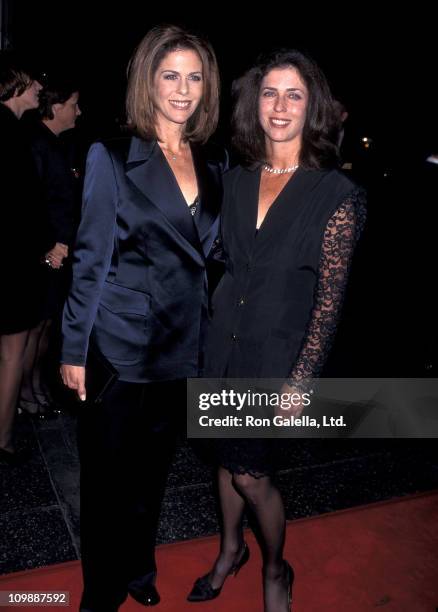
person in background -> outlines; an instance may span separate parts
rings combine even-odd
[[[404,253],[403,277],[400,286],[408,273],[411,280],[404,311],[405,321],[409,322],[410,335],[413,336],[405,353],[406,362],[411,362],[410,371],[406,372],[406,376],[432,377],[436,378],[438,374],[438,334],[436,293],[431,282],[438,268],[438,253],[436,245],[436,228],[438,224],[438,125],[432,125],[425,136],[426,140],[427,154],[407,171],[404,166],[398,181],[400,187],[399,192],[405,203],[403,218],[405,222],[403,237],[409,236],[412,247]],[[415,207],[415,215],[411,215],[413,203]],[[408,173],[409,179],[405,178]]]
[[[39,270],[42,247],[40,243],[39,220],[41,211],[38,176],[28,142],[20,124],[21,117],[28,110],[38,108],[38,96],[41,85],[23,59],[11,51],[1,51],[0,56],[0,183],[1,209],[0,261],[2,284],[2,297],[0,301],[0,460],[10,465],[18,461],[14,446],[12,433],[17,401],[23,370],[25,348],[30,330],[40,321]]]
[[[215,54],[207,41],[173,25],[153,28],[140,43],[130,63],[127,96],[127,113],[132,135],[93,145],[88,157],[84,189],[82,217],[75,246],[72,285],[65,305],[63,321],[62,376],[67,387],[74,389],[81,400],[87,400],[86,354],[97,351],[117,370],[118,378],[98,404],[84,404],[79,415],[79,450],[81,466],[81,551],[84,585],[81,610],[114,612],[129,594],[145,606],[155,605],[161,600],[156,587],[155,541],[160,507],[168,469],[178,430],[184,427],[186,416],[186,378],[200,374],[200,351],[208,309],[207,264],[218,230],[224,156],[204,145],[218,124],[219,78]],[[93,373],[89,358],[87,376]]]
[[[326,359],[337,326],[355,244],[364,222],[364,193],[338,169],[338,140],[335,128],[339,123],[326,78],[313,60],[296,50],[281,50],[264,57],[237,82],[233,120],[235,145],[244,162],[225,176],[221,231],[226,270],[213,297],[211,322],[208,333],[204,374],[208,378],[277,378],[285,380],[281,393],[302,393],[308,380],[319,375]],[[220,552],[210,572],[196,580],[188,599],[195,603],[217,598],[228,575],[235,574],[250,557],[243,535],[242,518],[246,505],[255,518],[260,539],[263,564],[264,612],[287,612],[291,605],[293,570],[283,556],[285,537],[285,513],[282,498],[272,479],[277,463],[278,439],[215,439],[222,524]],[[281,412],[285,416],[299,416],[304,407],[298,403]]]
[[[337,139],[337,144],[340,150],[344,139],[345,131],[344,124],[348,118],[349,114],[344,104],[338,100],[333,100],[335,114],[338,118],[339,126],[337,130],[338,134]]]
[[[42,280],[45,293],[42,308],[42,322],[30,332],[26,348],[24,374],[19,405],[21,409],[41,417],[47,416],[53,408],[49,394],[47,381],[43,380],[43,366],[49,343],[55,344],[60,332],[60,317],[70,281],[70,261],[68,257],[73,245],[77,229],[76,200],[76,179],[70,167],[67,151],[60,138],[61,134],[74,128],[77,120],[81,113],[79,106],[79,93],[77,85],[67,80],[54,77],[47,79],[39,96],[39,121],[33,121],[29,126],[31,148],[41,182],[44,210],[42,218],[44,247],[44,276]]]

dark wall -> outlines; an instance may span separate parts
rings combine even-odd
[[[135,46],[150,27],[161,22],[178,23],[200,30],[208,36],[215,47],[221,67],[223,83],[223,125],[228,122],[230,84],[245,69],[261,51],[278,46],[296,47],[309,51],[326,71],[336,96],[345,101],[350,112],[349,123],[351,133],[375,137],[384,155],[405,155],[404,146],[420,151],[437,102],[433,92],[432,20],[427,14],[399,13],[385,18],[381,12],[361,9],[357,2],[354,9],[321,10],[315,6],[298,12],[292,2],[279,6],[264,5],[263,10],[254,11],[249,3],[238,3],[241,8],[238,18],[232,14],[237,3],[206,3],[175,8],[168,4],[165,8],[154,8],[155,3],[126,0],[111,8],[103,3],[80,0],[68,3],[42,1],[7,0],[10,16],[10,39],[15,46],[29,50],[49,71],[58,64],[78,73],[83,81],[82,101],[90,122],[104,125],[122,112],[126,65]]]

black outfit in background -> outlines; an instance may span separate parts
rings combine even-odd
[[[309,170],[298,169],[272,205],[258,232],[256,226],[261,169],[246,169],[238,167],[225,177],[224,186],[225,191],[221,222],[226,271],[213,297],[213,314],[208,336],[205,373],[206,377],[253,378],[294,378],[300,380],[318,376],[326,358],[336,327],[354,247],[365,218],[364,193],[339,171]],[[236,473],[250,473],[256,477],[272,471],[271,454],[274,440],[217,440],[218,459],[221,465]],[[330,232],[335,226],[338,231],[332,236]]]
[[[382,179],[380,188],[373,201],[369,193],[367,231],[361,246],[365,247],[363,266],[366,281],[362,283],[362,344],[366,347],[363,370],[367,376],[388,377],[438,377],[438,332],[437,313],[438,307],[434,282],[438,265],[438,253],[436,235],[438,223],[438,165],[415,159],[411,162],[395,167],[386,178]]]
[[[17,118],[9,108],[0,102],[0,191],[1,213],[0,256],[0,274],[2,281],[2,297],[0,301],[0,334],[14,334],[32,328],[41,320],[40,303],[40,258],[43,253],[43,245],[41,241],[41,197],[38,177],[26,134]]]
[[[411,178],[412,185],[405,205],[403,243],[401,247],[405,261],[403,268],[404,275],[399,284],[405,289],[404,301],[406,305],[405,320],[409,325],[409,352],[410,370],[404,375],[438,377],[438,306],[434,282],[438,267],[438,252],[436,234],[438,223],[438,162],[425,160]],[[406,180],[399,185],[407,192]],[[415,208],[412,215],[412,204]]]
[[[59,138],[42,122],[37,122],[32,127],[30,134],[32,152],[41,182],[44,205],[43,215],[41,220],[43,225],[43,238],[45,252],[51,250],[57,242],[67,245],[71,251],[74,241],[77,228],[77,209],[76,180],[69,165],[67,152]],[[46,296],[43,314],[43,319],[51,319],[59,315],[63,305],[71,278],[70,265],[71,258],[64,260],[63,267],[59,269],[52,269],[44,266]]]
[[[101,404],[81,407],[79,422],[79,449],[81,464],[81,537],[84,584],[82,608],[112,612],[123,602],[128,592],[154,582],[156,569],[154,549],[159,509],[177,431],[185,421],[185,378],[198,375],[202,338],[208,310],[207,262],[218,232],[220,203],[222,195],[222,164],[203,147],[192,145],[192,152],[199,190],[194,214],[185,201],[174,175],[157,143],[133,137],[93,145],[88,156],[83,199],[83,212],[74,254],[72,286],[64,309],[62,362],[67,364],[84,365],[90,340],[119,372],[120,377]]]

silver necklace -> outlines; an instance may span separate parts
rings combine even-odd
[[[290,173],[294,171],[299,168],[299,164],[294,165],[289,167],[276,169],[271,166],[272,165],[266,164],[262,167],[266,172],[274,174],[279,174]]]

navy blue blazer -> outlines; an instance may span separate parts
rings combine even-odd
[[[219,213],[222,191],[221,175],[226,164],[206,155],[204,146],[191,145],[198,186],[200,203],[196,215],[192,216],[176,180],[158,144],[154,141],[146,142],[134,136],[92,145],[88,156],[83,199],[83,211],[74,252],[72,286],[64,309],[62,363],[74,365],[85,365],[90,338],[119,372],[121,381],[144,382],[198,376],[200,345],[208,308],[206,269],[209,255],[218,233]]]

